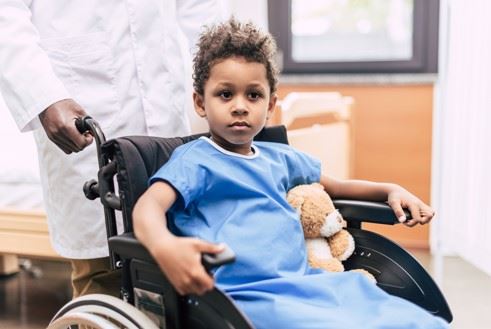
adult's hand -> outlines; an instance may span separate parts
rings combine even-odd
[[[51,105],[45,110],[39,114],[39,118],[48,138],[67,154],[80,151],[93,142],[93,138],[89,133],[81,134],[77,129],[75,125],[75,121],[77,118],[81,118],[87,115],[82,107],[72,99],[66,99],[57,102]]]

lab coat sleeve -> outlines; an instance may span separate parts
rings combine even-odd
[[[15,0],[0,0],[0,90],[7,106],[10,110],[18,127],[22,131],[28,131],[41,126],[37,115],[50,105],[60,100],[70,98],[69,94],[62,82],[58,79],[53,70],[48,56],[40,46],[40,39],[39,34],[31,21],[31,13],[29,7],[29,1]]]
[[[224,0],[177,0],[177,13],[179,26],[186,36],[192,54],[194,54],[199,36],[204,26],[213,24],[220,21],[224,20],[226,14],[225,5],[221,2]]]

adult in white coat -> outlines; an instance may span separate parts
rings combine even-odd
[[[72,259],[74,295],[96,292],[117,293],[118,284],[109,272],[108,251],[102,207],[99,203],[86,200],[81,190],[84,181],[95,176],[97,171],[97,159],[94,144],[79,152],[92,142],[92,137],[79,134],[74,125],[75,118],[89,114],[100,123],[106,136],[139,135],[174,136],[190,133],[186,109],[191,103],[191,55],[189,50],[194,45],[202,26],[222,17],[220,2],[213,0],[57,0],[48,1],[26,0],[0,0],[0,91],[20,130],[25,131],[33,130],[39,153],[40,172],[52,245],[61,256]]]

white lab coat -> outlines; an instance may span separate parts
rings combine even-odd
[[[97,159],[94,144],[79,153],[67,155],[48,139],[38,120],[38,114],[56,101],[72,98],[100,123],[107,137],[111,138],[123,135],[141,135],[174,136],[190,133],[186,108],[192,107],[191,60],[189,49],[195,44],[202,25],[222,18],[221,5],[215,0],[55,0],[45,1],[0,0],[0,90],[20,130],[25,131],[33,130],[38,149],[43,192],[51,239],[54,248],[60,255],[70,258],[94,258],[107,256],[108,252],[102,207],[99,201],[87,201],[83,195],[82,186],[86,180],[97,177]]]

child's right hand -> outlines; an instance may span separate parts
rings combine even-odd
[[[173,236],[174,237],[163,240],[151,252],[158,264],[178,293],[182,295],[189,294],[196,294],[201,295],[214,288],[214,278],[206,271],[201,262],[202,253],[210,253],[215,254],[224,250],[224,246],[219,244],[213,244],[199,239]]]

